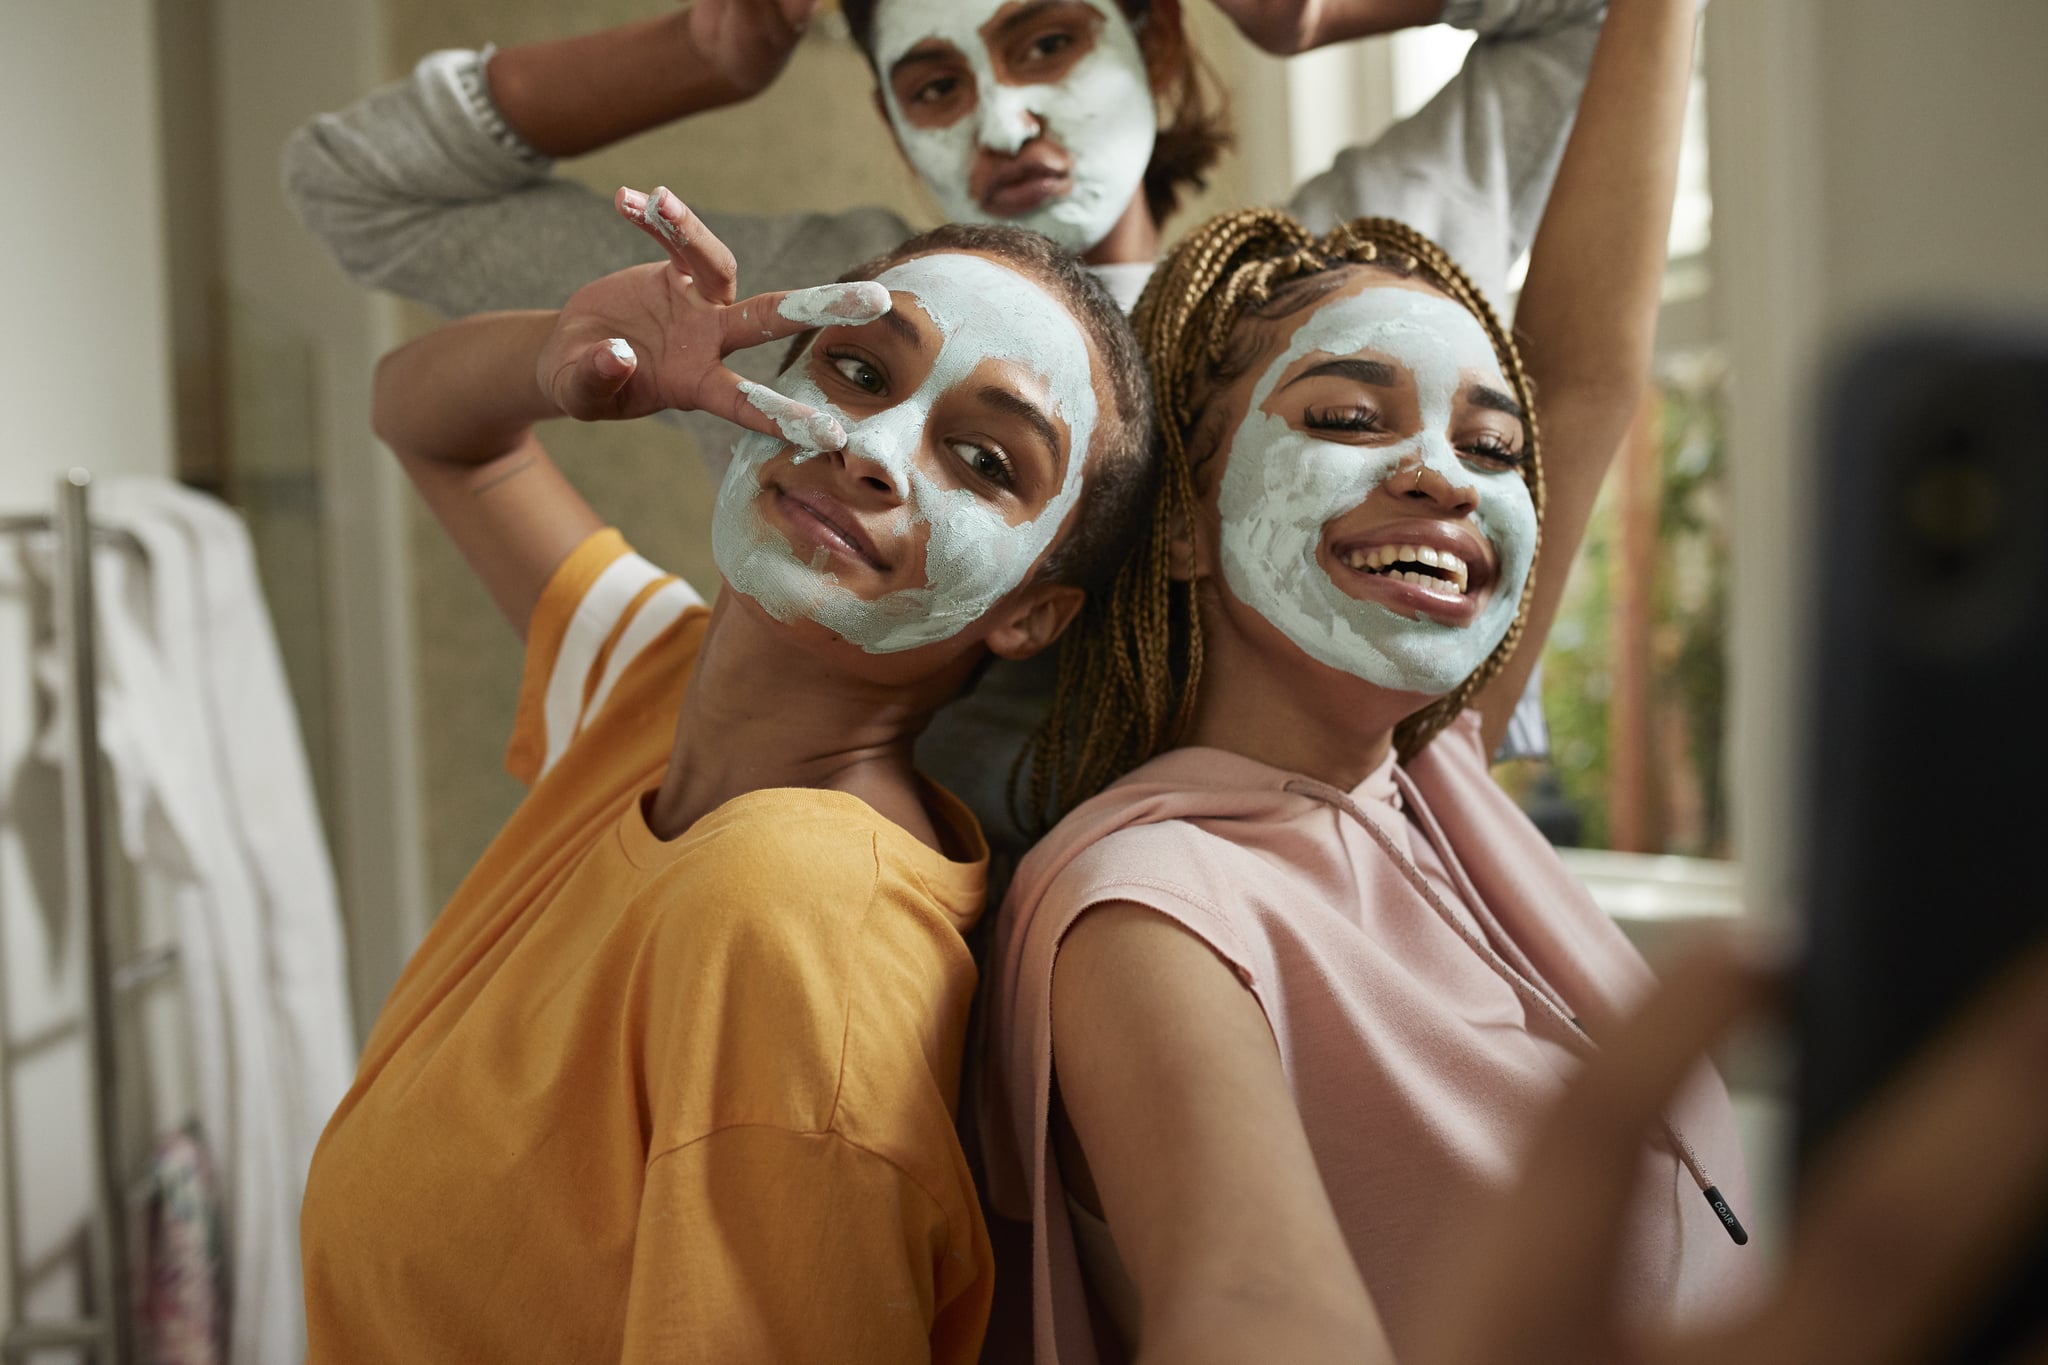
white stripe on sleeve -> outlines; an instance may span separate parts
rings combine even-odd
[[[591,667],[632,601],[647,585],[662,576],[662,572],[639,555],[627,554],[614,561],[601,573],[578,604],[566,630],[549,677],[543,711],[546,746],[541,774],[551,769],[579,729],[585,689]]]
[[[640,652],[689,608],[702,605],[702,597],[684,581],[677,580],[665,585],[643,604],[613,648],[604,673],[584,713],[583,724],[588,725],[601,710],[622,674]]]

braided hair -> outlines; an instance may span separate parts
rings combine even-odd
[[[1146,534],[1132,546],[1107,592],[1093,594],[1063,642],[1052,708],[1018,765],[1030,768],[1025,818],[1042,825],[1186,735],[1197,700],[1204,658],[1203,623],[1189,582],[1175,575],[1176,550],[1192,532],[1199,507],[1196,473],[1230,433],[1217,431],[1213,398],[1268,350],[1264,324],[1291,315],[1341,286],[1348,270],[1362,265],[1423,281],[1469,310],[1485,329],[1525,415],[1526,457],[1520,466],[1541,524],[1544,490],[1532,388],[1512,337],[1477,288],[1439,246],[1403,223],[1381,218],[1353,219],[1318,238],[1286,213],[1260,207],[1219,215],[1193,230],[1164,258],[1139,302],[1133,319],[1151,374],[1158,453],[1155,512]],[[1494,652],[1452,691],[1400,722],[1393,738],[1401,760],[1413,758],[1501,668],[1520,640],[1536,576],[1532,566],[1515,620]]]

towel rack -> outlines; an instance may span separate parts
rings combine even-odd
[[[78,1320],[13,1324],[0,1339],[0,1362],[12,1362],[35,1350],[88,1348],[99,1365],[136,1365],[135,1302],[129,1239],[131,1192],[123,1173],[119,1115],[120,1067],[116,1013],[119,1001],[177,966],[175,947],[158,949],[131,962],[117,963],[108,894],[98,727],[92,553],[95,541],[139,545],[127,532],[95,527],[89,515],[90,473],[74,468],[57,481],[57,515],[0,516],[0,534],[28,534],[55,529],[58,544],[56,614],[71,724],[63,775],[63,799],[69,916],[83,926],[86,949],[87,1004],[83,1020],[92,1080],[87,1089],[93,1200],[88,1226],[92,1268],[92,1316]],[[7,1153],[9,1195],[15,1188],[14,1152]],[[59,1039],[73,1031],[61,1025],[44,1033]]]

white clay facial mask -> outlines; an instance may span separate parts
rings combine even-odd
[[[781,622],[815,621],[872,654],[892,653],[951,638],[1020,584],[1055,537],[1078,495],[1097,412],[1086,341],[1073,317],[1034,282],[984,257],[937,253],[894,266],[878,278],[891,293],[909,296],[937,328],[943,342],[929,372],[912,392],[865,418],[833,403],[802,362],[781,375],[772,390],[837,419],[847,436],[843,457],[861,476],[885,479],[901,501],[902,532],[924,527],[923,583],[866,599],[839,581],[822,553],[801,558],[783,533],[763,515],[764,470],[775,461],[800,464],[818,454],[800,443],[748,432],[735,445],[714,512],[712,551],[724,579]],[[931,429],[933,407],[990,359],[1011,362],[1042,379],[1069,440],[1061,485],[1035,517],[1016,526],[965,477],[933,478],[933,470],[961,457],[946,446],[953,433]]]
[[[962,55],[972,72],[972,108],[943,127],[919,127],[907,114],[886,74],[881,86],[887,114],[908,156],[952,222],[1008,224],[1040,231],[1071,251],[1083,252],[1101,242],[1124,212],[1141,185],[1157,133],[1157,116],[1144,60],[1131,24],[1113,0],[1085,0],[1102,17],[1094,46],[1050,83],[1003,84],[982,29],[1014,0],[882,0],[876,11],[873,43],[878,69],[887,74],[908,51],[929,40],[949,44]],[[968,185],[979,147],[1012,156],[1037,134],[1062,146],[1072,162],[1069,191],[1022,215],[1005,219],[990,214],[973,198]]]
[[[1464,459],[1450,441],[1455,398],[1473,372],[1492,388],[1508,389],[1485,330],[1468,311],[1440,295],[1381,285],[1336,299],[1311,314],[1254,386],[1246,418],[1233,438],[1219,494],[1221,565],[1230,590],[1317,661],[1389,689],[1435,695],[1448,693],[1492,653],[1512,624],[1534,555],[1538,526],[1532,498],[1520,471]],[[1396,471],[1413,478],[1419,464],[1458,486],[1478,490],[1477,531],[1491,545],[1499,565],[1489,598],[1470,622],[1456,626],[1353,597],[1340,588],[1318,557],[1327,525],[1357,508]],[[1368,349],[1404,367],[1414,378],[1421,414],[1416,435],[1384,446],[1365,447],[1322,438],[1264,410],[1285,372],[1308,356],[1349,357]]]

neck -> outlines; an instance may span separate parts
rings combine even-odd
[[[661,840],[673,839],[720,805],[750,791],[784,786],[849,792],[936,847],[936,834],[924,809],[914,772],[911,747],[938,704],[958,689],[953,674],[903,682],[876,679],[843,667],[831,652],[808,647],[790,630],[729,589],[720,594],[682,701],[668,768],[647,812],[650,828]]]
[[[1429,701],[1424,695],[1386,690],[1312,660],[1261,618],[1243,634],[1205,601],[1205,662],[1187,743],[1227,750],[1349,791],[1382,763],[1391,747],[1394,726]],[[1221,589],[1205,581],[1197,601]]]
[[[1083,263],[1091,265],[1154,263],[1160,251],[1160,233],[1157,221],[1153,218],[1141,187],[1105,237],[1082,254]]]

